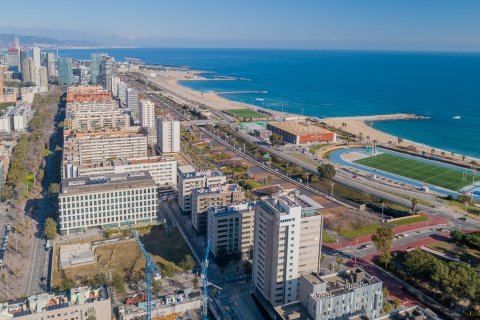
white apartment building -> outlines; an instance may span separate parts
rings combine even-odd
[[[139,172],[91,177],[79,177],[62,180],[59,198],[59,218],[60,230],[62,234],[76,233],[88,228],[97,227],[107,228],[125,225],[129,222],[133,224],[139,223],[152,222],[157,219],[158,203],[158,196],[156,184],[148,172],[143,171]]]
[[[164,120],[157,118],[157,147],[161,153],[176,153],[180,152],[180,122],[171,120]]]
[[[138,119],[139,115],[139,108],[138,91],[135,89],[131,88],[127,88],[126,93],[126,100],[127,108],[129,108],[134,119]]]
[[[226,183],[226,177],[221,172],[217,171],[206,171],[198,172],[191,166],[179,166],[178,169],[178,181],[177,185],[178,193],[178,202],[180,207],[182,211],[187,212],[191,212],[192,206],[192,191],[198,188],[203,188],[217,185],[222,185]]]
[[[215,257],[219,250],[225,249],[228,254],[240,254],[244,257],[247,257],[250,249],[253,244],[254,232],[254,212],[255,203],[244,203],[240,204],[225,206],[213,206],[208,208],[208,235],[207,239],[211,240],[211,251]]]
[[[82,132],[64,131],[64,140],[63,161],[64,165],[69,163],[79,165],[88,165],[96,163],[101,163],[107,160],[138,158],[147,158],[147,138],[145,135],[138,133],[137,129],[129,129],[125,128],[120,130],[89,132]]]
[[[100,110],[94,111],[82,111],[72,112],[67,110],[64,125],[65,129],[70,130],[74,130],[85,131],[118,128],[126,128],[130,127],[130,117],[128,113],[119,109],[115,109],[110,111],[104,111]]]
[[[139,102],[140,116],[140,126],[143,127],[150,128],[154,128],[155,126],[155,109],[154,104],[152,101],[148,100],[140,100]]]
[[[31,105],[23,103],[18,105],[9,107],[4,111],[0,117],[0,131],[5,132],[9,132],[13,131],[20,132],[24,131],[28,128],[28,124],[31,119],[32,115]]]
[[[320,265],[323,222],[322,216],[318,211],[322,206],[310,198],[293,190],[286,190],[270,197],[263,198],[256,204],[255,213],[255,223],[253,269],[253,283],[256,289],[272,306],[276,306],[291,303],[298,300],[298,280],[301,274],[319,271]]]
[[[138,158],[123,160],[114,160],[92,165],[77,166],[73,164],[66,164],[63,170],[64,174],[64,178],[71,178],[80,176],[90,176],[114,174],[129,173],[139,171],[148,171],[158,187],[163,187],[176,188],[177,182],[177,161],[172,157],[149,157],[145,158]]]

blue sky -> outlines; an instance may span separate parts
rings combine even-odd
[[[58,38],[88,41],[107,44],[149,46],[198,47],[264,47],[301,48],[362,49],[480,51],[480,1],[472,0],[453,1],[435,0],[276,0],[156,0],[117,1],[109,0],[84,0],[80,1],[58,0],[22,0],[21,5],[11,1],[3,6],[0,22],[0,33],[16,32],[27,35],[51,36]]]

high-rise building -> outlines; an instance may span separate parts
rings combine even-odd
[[[48,75],[47,68],[43,66],[40,66],[38,69],[38,79],[37,86],[42,86],[40,87],[48,86]]]
[[[127,108],[129,108],[133,118],[138,120],[139,114],[139,106],[138,91],[132,88],[127,88],[126,94]]]
[[[71,85],[73,82],[73,73],[72,66],[73,62],[72,58],[59,58],[58,61],[58,84],[63,85]]]
[[[29,57],[28,57],[22,61],[22,81],[25,83],[34,83],[35,81],[35,69],[33,59]]]
[[[165,120],[158,118],[157,121],[157,146],[158,150],[162,153],[176,153],[180,152],[180,124],[178,121],[170,120]]]
[[[140,100],[139,102],[140,116],[140,126],[143,127],[150,128],[154,128],[155,126],[155,111],[154,104],[152,101],[148,100]]]
[[[15,48],[18,50],[20,50],[20,41],[18,35],[15,35]]]
[[[90,82],[93,84],[97,84],[100,73],[100,66],[102,59],[102,57],[106,55],[105,53],[91,53],[90,56]]]
[[[21,72],[21,71],[20,50],[14,49],[10,49],[8,50],[7,59],[7,63],[9,67],[9,70],[16,72]]]
[[[319,272],[320,265],[323,222],[322,215],[317,211],[323,207],[312,199],[304,195],[300,195],[297,190],[284,190],[279,193],[270,197],[263,198],[256,204],[255,215],[254,249],[253,264],[253,283],[256,289],[273,307],[294,302],[299,300],[298,279],[302,274],[310,272]]]
[[[47,68],[48,78],[51,80],[55,79],[55,78],[57,75],[57,71],[56,58],[55,53],[51,52],[48,52],[47,55]]]
[[[102,85],[105,90],[112,91],[112,86],[111,88],[113,74],[114,64],[114,58],[107,56],[102,56],[102,59],[101,59],[99,72],[98,83]]]
[[[3,74],[4,73],[0,72],[0,100],[4,99],[3,98]]]
[[[39,47],[33,47],[32,52],[34,65],[36,69],[37,68],[41,66],[41,51]]]

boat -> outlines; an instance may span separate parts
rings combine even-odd
[[[462,116],[457,115],[455,116],[454,116],[451,118],[457,120],[462,118],[460,117]]]

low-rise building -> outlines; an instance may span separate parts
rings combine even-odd
[[[192,191],[196,189],[201,188],[218,185],[222,185],[226,183],[226,177],[221,172],[217,171],[204,171],[198,172],[191,166],[179,166],[178,169],[178,178],[177,182],[178,196],[178,202],[180,207],[183,212],[191,212],[192,206]]]
[[[148,172],[140,172],[102,176],[69,178],[62,180],[59,198],[59,218],[60,230],[63,235],[81,231],[88,228],[97,227],[117,227],[131,223],[153,222],[157,219],[158,196],[156,184]]]
[[[102,286],[98,287],[85,287],[73,288],[66,292],[48,293],[44,293],[13,301],[0,304],[0,319],[36,320],[51,319],[61,320],[82,319],[111,319],[112,315],[111,308],[111,303],[107,286]]]
[[[199,233],[206,233],[208,223],[207,214],[208,208],[214,206],[222,206],[236,204],[244,201],[245,195],[242,189],[235,185],[231,184],[227,184],[223,185],[213,185],[203,188],[199,188],[192,190],[191,201],[191,218],[194,229]]]
[[[294,144],[303,144],[315,142],[336,142],[336,133],[330,131],[315,125],[310,124],[305,122],[295,121],[284,121],[282,122],[273,122],[267,123],[267,129],[278,135],[282,137],[283,142]]]
[[[4,110],[0,118],[0,132],[9,132],[13,131],[17,132],[21,132],[26,130],[32,117],[31,105],[23,103],[11,106]]]
[[[355,316],[363,316],[369,319],[376,319],[380,314],[383,304],[382,282],[375,277],[368,274],[362,268],[357,268],[345,270],[337,273],[321,276],[316,273],[310,273],[304,274],[300,277],[299,288],[299,301],[294,303],[286,304],[275,308],[275,315],[274,319],[278,320],[297,319],[310,319],[317,320],[330,319],[348,320]]]
[[[254,211],[255,203],[242,203],[242,204],[223,206],[215,206],[208,208],[208,239],[211,240],[211,251],[215,257],[220,250],[224,249],[229,254],[240,254],[244,257],[247,257],[253,244],[254,232]]]

